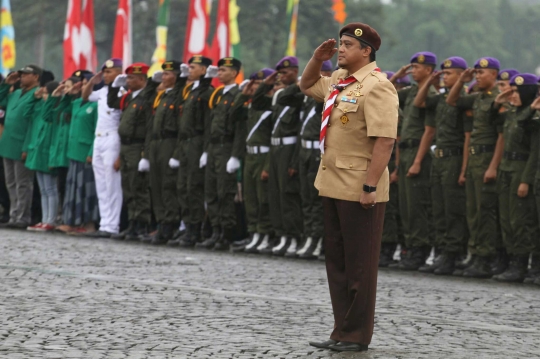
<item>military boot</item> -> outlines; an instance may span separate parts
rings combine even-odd
[[[243,252],[248,244],[251,244],[253,240],[254,234],[250,234],[248,237],[242,240],[231,243],[231,251],[234,252]]]
[[[493,275],[497,275],[502,273],[505,272],[508,267],[509,263],[509,257],[505,249],[499,249],[496,256],[494,261],[491,264],[491,271]]]
[[[492,277],[489,257],[483,256],[476,256],[473,264],[469,267],[463,271],[463,277],[478,278],[490,278]]]
[[[257,247],[255,252],[253,253],[266,254],[272,254],[273,240],[271,239],[269,234],[266,234],[263,238],[261,242]]]
[[[298,241],[296,238],[291,238],[290,241],[290,243],[285,254],[286,257],[294,258],[298,257],[297,256],[296,252],[299,250],[299,246]]]
[[[538,254],[532,254],[531,263],[531,267],[528,271],[525,277],[524,283],[532,283],[538,278],[540,278],[540,255]]]
[[[256,253],[257,251],[257,247],[260,245],[263,240],[264,236],[258,233],[253,233],[251,237],[251,242],[247,244],[243,251],[246,253]]]
[[[500,274],[494,276],[493,279],[503,282],[521,282],[525,279],[525,275],[527,271],[529,255],[523,255],[519,256],[515,255],[517,256],[513,256],[507,269],[507,270]]]
[[[451,274],[454,276],[462,276],[465,269],[471,267],[474,263],[476,259],[476,255],[472,255],[469,257],[465,257],[461,259],[456,259],[454,272]]]
[[[173,236],[173,238],[168,241],[166,245],[173,247],[180,246],[180,242],[184,240],[190,240],[190,239],[192,235],[192,228],[191,224],[186,224],[186,228],[184,233],[182,235],[178,235],[179,231],[177,230]]]
[[[419,272],[426,273],[433,273],[439,266],[443,258],[442,259],[442,254],[436,256],[435,257],[432,264],[427,264],[427,263],[421,266],[418,270]]]
[[[213,248],[220,238],[221,236],[221,231],[220,227],[214,227],[212,235],[210,238],[208,238],[202,242],[196,244],[196,248],[202,248],[209,249]]]
[[[133,228],[131,231],[127,232],[124,238],[125,241],[134,241],[139,239],[139,235],[141,234],[141,229],[144,225],[144,224],[136,220]]]
[[[124,240],[128,234],[134,232],[136,227],[136,222],[132,220],[130,220],[128,224],[128,227],[123,231],[117,234],[112,235],[111,238],[113,239],[120,240]]]
[[[147,223],[142,222],[138,222],[137,231],[133,234],[128,235],[125,240],[128,241],[135,241],[140,239],[141,237],[148,236],[150,232],[150,225]]]
[[[224,228],[218,240],[212,249],[215,251],[224,251],[229,250],[230,246],[230,244],[233,240],[233,236],[234,230],[233,230],[229,228]]]
[[[415,247],[409,249],[406,258],[399,263],[398,269],[407,271],[412,270],[417,270],[423,265],[424,265],[426,260],[429,255],[430,251],[430,247]]]
[[[284,256],[290,244],[290,239],[286,236],[282,236],[277,244],[277,245],[272,248],[272,254],[278,256]]]
[[[303,256],[302,254],[301,258],[308,259],[320,259],[322,255],[322,260],[324,260],[324,254],[323,239],[322,237],[316,242],[317,244],[311,255],[307,251]]]
[[[174,232],[174,228],[173,224],[165,223],[160,226],[161,232],[161,234],[159,230],[158,232],[154,237],[151,242],[151,244],[156,245],[163,245],[167,243],[172,237]]]
[[[393,261],[395,262],[389,264],[388,267],[388,268],[395,269],[399,269],[401,262],[405,260],[412,255],[412,252],[408,250],[406,246],[405,245],[401,245],[401,249],[399,259],[399,261]]]
[[[181,236],[179,239],[179,246],[185,248],[189,248],[193,247],[198,243],[200,243],[201,237],[201,225],[202,224],[199,223],[195,224],[191,224],[187,225],[187,229],[186,232],[190,232],[190,236]]]
[[[455,269],[455,265],[457,254],[455,253],[449,252],[445,252],[438,258],[440,258],[436,268],[433,272],[434,274],[439,275],[452,275]]]
[[[161,236],[162,234],[162,230],[163,224],[158,224],[157,227],[157,231],[150,233],[149,231],[145,234],[143,234],[139,235],[139,240],[143,243],[151,243],[156,236]]]
[[[393,256],[396,248],[396,244],[394,243],[382,243],[381,248],[378,266],[381,267],[387,267],[392,263],[394,263]]]
[[[317,259],[320,261],[325,261],[325,251],[324,246],[322,241],[321,240],[320,255],[319,253]]]
[[[304,259],[317,259],[317,258],[320,253],[322,245],[322,238],[316,239],[308,238],[305,243],[303,248],[298,251],[297,254],[299,258]],[[307,242],[309,241],[310,243]]]

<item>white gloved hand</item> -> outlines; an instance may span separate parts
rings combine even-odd
[[[239,87],[240,91],[242,91],[245,87],[250,81],[251,80],[247,79],[245,80],[241,83]]]
[[[177,160],[173,158],[172,157],[169,161],[169,166],[171,169],[175,169],[179,168],[180,164],[180,161]]]
[[[240,168],[240,160],[235,157],[231,157],[228,161],[226,167],[227,172],[230,174],[234,173],[236,171]]]
[[[200,168],[204,168],[206,166],[207,162],[207,154],[205,151],[200,158],[199,164]]]
[[[139,163],[138,166],[138,171],[141,172],[148,172],[150,169],[150,164],[148,160],[143,158],[142,158]]]
[[[213,78],[217,77],[218,73],[218,67],[211,65],[207,68],[207,71],[205,77],[206,78]]]
[[[186,64],[182,63],[180,67],[180,72],[181,70],[180,77],[183,78],[188,77],[189,73],[189,66]]]
[[[152,76],[152,81],[159,83],[163,82],[162,81],[163,71],[156,71]]]
[[[112,84],[112,87],[116,88],[123,87],[126,85],[127,81],[127,75],[123,74],[121,74],[116,77]]]

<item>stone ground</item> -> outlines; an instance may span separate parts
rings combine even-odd
[[[251,358],[540,358],[540,287],[532,285],[506,285],[487,280],[469,280],[384,270],[380,271],[375,334],[368,353],[338,353],[309,347],[308,340],[327,340],[333,321],[323,263],[250,255],[173,249],[107,240],[95,240],[48,234],[33,234],[20,231],[0,230],[0,358]]]

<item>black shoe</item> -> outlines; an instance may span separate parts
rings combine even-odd
[[[396,244],[394,243],[384,243],[381,245],[381,249],[378,266],[381,267],[387,267],[391,264],[394,263],[393,256],[396,249]]]
[[[172,237],[174,229],[173,224],[163,223],[159,225],[159,229],[155,236],[152,239],[150,243],[153,245],[163,245],[167,243]]]
[[[329,346],[330,349],[341,352],[358,352],[367,351],[369,346],[360,344],[348,342],[339,342],[339,343]]]
[[[321,255],[323,243],[323,239],[322,237],[317,240],[318,239],[313,239],[311,244],[304,253],[298,254],[301,251],[297,252],[299,258],[304,259],[317,259],[319,255]]]
[[[318,256],[318,260],[321,261],[325,262],[325,255],[324,246],[323,244],[321,250],[321,252]],[[321,243],[322,244],[322,241]]]
[[[267,234],[261,243],[257,248],[257,253],[265,255],[270,255],[272,254],[272,250],[276,243],[276,239],[274,238],[269,238],[271,237]]]
[[[540,286],[540,276],[537,278],[536,278],[534,282],[533,283],[533,284],[538,285]]]
[[[231,245],[231,250],[236,253],[238,252],[242,252],[245,250],[246,246],[252,242],[252,240],[251,236],[247,238],[236,242],[233,242]]]
[[[496,256],[494,260],[491,264],[491,271],[493,275],[497,275],[502,273],[505,272],[508,267],[509,263],[509,257],[505,249],[499,249]]]
[[[272,248],[272,254],[276,256],[284,256],[288,249],[291,242],[290,243],[290,239],[286,236],[282,236],[277,244],[277,245]]]
[[[297,252],[300,248],[298,241],[296,238],[292,237],[289,242],[290,242],[288,247],[285,253],[285,257],[294,258],[298,257],[297,256]]]
[[[0,223],[0,229],[9,229],[11,224],[13,223],[9,222],[9,219],[8,222],[4,222]]]
[[[190,231],[189,236],[181,236],[179,239],[179,246],[185,248],[190,248],[195,247],[196,244],[200,242],[201,236],[201,225],[200,223],[198,224],[193,224],[189,225]]]
[[[135,231],[136,224],[135,221],[129,221],[128,227],[123,231],[117,234],[113,234],[111,237],[111,239],[120,240],[124,240],[128,233],[134,233]]]
[[[115,234],[110,232],[104,231],[98,230],[98,231],[87,233],[84,234],[85,237],[96,238],[111,238],[112,234],[113,235]]]
[[[534,283],[535,279],[540,277],[540,255],[536,254],[532,255],[531,267],[528,271],[525,277],[524,283]]]
[[[441,256],[440,262],[438,263],[438,267],[432,272],[436,275],[451,275],[454,273],[455,269],[455,262],[456,254],[454,253],[443,253]]]
[[[492,276],[489,258],[487,257],[476,256],[473,264],[469,267],[463,271],[463,277],[476,278],[491,278]]]
[[[414,247],[416,248],[411,248],[407,251],[407,255],[405,259],[400,262],[398,269],[403,270],[410,271],[417,270],[423,265],[424,265],[426,260],[429,255],[430,249],[429,247]]]
[[[218,227],[214,227],[214,229],[211,237],[206,239],[202,242],[196,244],[196,248],[202,248],[209,249],[213,248],[219,239],[221,235],[221,229]]]
[[[457,259],[455,265],[456,269],[458,269],[462,270],[466,269],[474,264],[476,256],[475,255],[471,255],[470,258],[466,258],[468,257],[466,256],[461,259]]]
[[[212,249],[215,251],[225,251],[229,250],[230,246],[230,245],[233,241],[234,235],[234,229],[228,228],[223,228],[220,238]]]
[[[246,253],[257,253],[257,249],[261,244],[264,241],[265,235],[264,235],[257,233],[253,233],[251,236],[251,242],[246,245],[244,249],[245,254]]]
[[[14,223],[7,223],[7,228],[21,230],[25,230],[27,229],[29,225],[28,223],[20,222],[16,222]]]
[[[443,259],[441,254],[436,257],[431,265],[425,264],[418,269],[419,272],[426,273],[432,273],[437,269],[439,268],[440,264]]]
[[[322,342],[309,342],[309,345],[317,348],[326,349],[330,349],[330,346],[338,343],[337,341],[330,339],[329,340]]]
[[[147,223],[141,222],[137,222],[133,232],[126,234],[125,239],[127,241],[135,241],[139,240],[142,236],[148,236],[149,230],[149,226]]]
[[[176,230],[173,235],[173,238],[171,239],[167,242],[167,246],[176,247],[176,246],[180,246],[180,242],[182,241],[189,240],[191,236],[191,224],[186,224],[186,230],[181,232],[180,230]]]
[[[523,282],[527,270],[528,264],[528,255],[524,256],[514,256],[510,262],[507,270],[500,274],[494,276],[493,279],[503,282]]]

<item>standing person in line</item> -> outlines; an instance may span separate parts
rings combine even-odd
[[[6,116],[4,126],[4,130],[0,139],[0,155],[3,159],[4,163],[5,178],[10,200],[10,220],[1,227],[25,229],[31,224],[31,212],[34,182],[34,172],[24,166],[27,155],[23,150],[29,143],[31,131],[30,130],[34,115],[34,108],[39,100],[33,95],[39,86],[42,69],[34,65],[29,65],[16,72],[11,73],[0,86],[0,103],[7,98]],[[10,93],[11,86],[20,80],[20,88]]]
[[[122,203],[122,193],[120,167],[120,140],[118,129],[122,111],[118,109],[111,109],[107,103],[109,86],[122,71],[122,63],[120,59],[113,58],[106,61],[103,65],[100,72],[93,77],[84,87],[82,93],[82,101],[98,102],[98,120],[96,128],[92,164],[96,181],[100,218],[99,230],[86,235],[96,238],[108,238],[119,232],[120,218]],[[102,78],[105,86],[94,92],[92,88],[100,83]]]
[[[326,41],[316,49],[302,76],[300,85],[305,94],[325,103],[320,136],[322,158],[315,184],[323,198],[326,266],[334,316],[333,330],[329,340],[321,343],[311,342],[312,346],[340,351],[367,351],[373,335],[378,263],[383,226],[385,203],[389,198],[389,175],[387,167],[397,134],[399,100],[395,88],[377,66],[374,59],[382,41],[374,28],[362,23],[351,23],[341,29],[339,53],[334,39]],[[337,51],[339,69],[330,77],[320,77],[322,62],[331,59]]]

